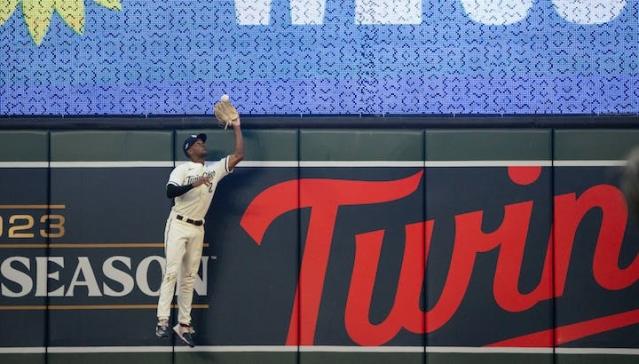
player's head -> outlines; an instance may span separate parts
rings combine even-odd
[[[185,140],[183,144],[183,150],[188,159],[192,160],[197,160],[204,159],[207,155],[207,150],[205,145],[207,138],[206,134],[201,133],[196,135],[189,135]]]

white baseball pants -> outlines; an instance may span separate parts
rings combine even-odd
[[[190,324],[191,318],[192,301],[195,278],[199,268],[202,253],[204,233],[204,225],[198,226],[176,219],[175,213],[171,212],[165,228],[165,245],[166,267],[160,290],[157,314],[158,319],[168,319],[170,315],[170,308],[176,284],[179,281],[178,294],[178,322],[184,324]]]

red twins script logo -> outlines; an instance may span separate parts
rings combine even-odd
[[[564,294],[576,232],[585,215],[595,208],[601,212],[601,223],[592,260],[592,273],[597,284],[606,291],[622,290],[634,284],[639,279],[639,260],[637,256],[626,268],[620,268],[619,259],[628,217],[627,208],[622,194],[614,185],[600,184],[592,186],[579,195],[568,193],[554,196],[554,222],[548,240],[547,251],[539,284],[531,291],[523,294],[518,287],[533,207],[533,200],[504,205],[502,224],[492,232],[482,232],[483,210],[454,215],[454,247],[444,288],[435,305],[424,313],[420,306],[420,296],[424,287],[425,262],[422,257],[428,257],[432,242],[431,237],[436,221],[432,220],[405,225],[405,243],[403,259],[393,307],[382,322],[374,324],[369,321],[372,294],[384,236],[384,229],[355,235],[355,257],[345,310],[345,329],[352,340],[359,345],[374,346],[387,343],[403,329],[415,334],[431,333],[443,327],[456,313],[466,294],[476,259],[481,254],[498,249],[498,258],[494,275],[493,294],[496,304],[505,312],[515,313],[529,310],[541,302],[560,297]],[[240,224],[259,246],[270,225],[281,215],[297,209],[310,208],[311,212],[294,304],[290,318],[287,345],[314,345],[318,315],[338,210],[342,206],[386,203],[404,198],[417,191],[423,176],[423,171],[408,177],[391,181],[365,181],[313,178],[286,181],[272,186],[263,191],[249,204]],[[555,329],[555,344],[559,345],[588,336],[639,322],[639,309],[561,326]],[[553,328],[491,344],[495,346],[525,346],[546,347],[553,346]],[[530,184],[538,178],[541,167],[509,167],[509,177],[512,182],[521,185]],[[300,323],[299,310],[305,313]]]

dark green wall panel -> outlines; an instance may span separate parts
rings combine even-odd
[[[171,151],[172,133],[167,131],[70,131],[66,132],[53,132],[51,136],[51,143],[52,161],[171,161],[173,157]]]
[[[551,160],[549,130],[486,130],[456,129],[454,130],[426,130],[426,161],[456,161],[509,160]]]
[[[622,160],[626,158],[630,150],[634,147],[639,146],[639,130],[633,129],[626,130],[555,130],[555,160]]]
[[[186,364],[206,364],[210,363],[223,364],[276,364],[297,363],[297,352],[213,352],[177,352],[175,355],[175,363]]]
[[[426,363],[431,364],[483,364],[487,363],[494,364],[510,364],[514,363],[521,364],[527,364],[550,363],[554,362],[552,354],[528,354],[506,353],[428,353],[426,356]]]
[[[297,161],[297,130],[244,130],[243,134],[246,152],[245,157],[245,161]],[[175,150],[176,160],[181,161],[187,160],[182,148],[183,142],[189,135],[203,133],[207,134],[207,147],[210,161],[218,160],[227,155],[232,153],[234,149],[234,135],[231,129],[226,130],[222,129],[211,129],[207,130],[179,130],[176,134]]]
[[[46,359],[44,353],[40,354],[0,354],[0,362],[4,364],[44,364]]]
[[[106,352],[102,353],[48,353],[48,364],[115,364],[171,364],[173,353],[169,352],[165,353],[113,353]]]
[[[364,130],[301,130],[300,139],[300,161],[421,161],[423,157],[423,134],[422,130],[410,131]]]
[[[46,131],[0,131],[0,162],[5,161],[21,162],[48,161],[48,136]]]
[[[300,355],[300,363],[309,364],[339,363],[342,364],[394,364],[423,363],[424,359],[424,353],[351,353],[329,352],[302,352]]]
[[[558,364],[635,364],[639,362],[637,355],[626,355],[604,354],[557,354],[555,363]]]

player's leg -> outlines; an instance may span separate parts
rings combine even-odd
[[[170,316],[170,307],[174,294],[178,271],[179,271],[185,251],[186,244],[188,240],[189,229],[172,219],[167,225],[165,237],[165,246],[166,264],[165,273],[161,284],[157,310],[158,324],[156,330],[156,334],[160,337],[164,337],[168,336],[168,320]]]
[[[191,313],[194,285],[201,261],[204,232],[203,228],[193,229],[193,233],[187,243],[181,267],[178,300],[178,323],[174,329],[180,338],[193,347],[191,335],[193,331],[191,324]]]

